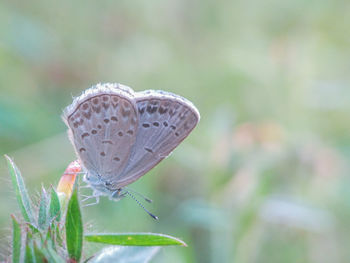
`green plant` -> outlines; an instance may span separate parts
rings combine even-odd
[[[148,262],[158,251],[160,246],[176,245],[187,246],[184,242],[176,238],[167,235],[151,233],[84,233],[84,227],[81,214],[78,190],[77,184],[75,178],[76,174],[65,174],[73,178],[64,178],[65,173],[62,178],[56,191],[52,186],[48,191],[43,187],[42,188],[40,199],[37,205],[34,205],[28,194],[23,179],[19,170],[13,161],[7,155],[6,157],[11,178],[23,219],[19,220],[11,214],[13,226],[12,247],[12,262],[90,262],[125,262],[131,258],[133,262]],[[82,253],[84,242],[95,242],[110,245],[112,246],[105,247],[99,252],[93,255],[86,255]]]

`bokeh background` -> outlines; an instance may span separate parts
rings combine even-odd
[[[155,222],[132,200],[127,198],[117,203],[105,199],[98,205],[83,209],[85,223],[90,230],[112,232],[159,232],[179,237],[189,244],[188,248],[170,247],[162,249],[152,262],[285,262],[350,262],[350,168],[348,162],[350,158],[350,2],[338,0],[304,1],[299,0],[235,1],[184,0],[172,1],[80,1],[8,1],[0,1],[0,153],[11,155],[20,168],[33,197],[44,186],[56,185],[64,169],[75,157],[60,117],[63,108],[85,89],[99,82],[120,82],[137,90],[162,89],[179,94],[191,100],[201,112],[201,122],[189,137],[169,157],[131,187],[155,200],[147,208],[159,216],[161,221]],[[0,236],[1,258],[7,257],[11,213],[19,212],[3,157],[0,163]],[[85,247],[85,256],[95,248]]]

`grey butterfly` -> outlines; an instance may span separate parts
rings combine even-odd
[[[180,96],[164,91],[149,90],[141,92],[135,92],[130,88],[124,85],[107,83],[108,84],[99,84],[87,90],[80,96],[74,99],[73,103],[64,110],[62,118],[68,127],[68,133],[77,155],[86,173],[83,180],[94,190],[94,195],[97,199],[101,195],[106,195],[117,201],[127,193],[122,191],[124,187],[132,183],[145,174],[173,151],[190,133],[199,122],[200,116],[196,107],[188,100]]]

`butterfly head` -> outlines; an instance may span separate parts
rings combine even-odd
[[[94,192],[94,195],[103,196],[108,196],[111,200],[115,201],[119,201],[121,198],[125,196],[125,192],[124,194],[121,192],[122,188],[114,188],[110,182],[101,180],[101,178],[97,176],[92,175],[88,173],[86,173],[84,177],[84,180],[88,185]]]
[[[126,192],[121,190],[123,189],[121,188],[116,190],[110,193],[112,194],[109,197],[110,199],[114,201],[118,201],[126,196]]]

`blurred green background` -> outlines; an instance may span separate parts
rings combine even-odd
[[[155,200],[146,207],[161,218],[156,223],[129,197],[115,204],[105,198],[98,206],[83,208],[84,218],[90,230],[110,232],[159,232],[179,237],[189,244],[188,248],[171,247],[162,249],[152,262],[269,262],[349,262],[350,258],[350,168],[348,164],[350,157],[350,2],[338,0],[302,1],[298,0],[236,1],[181,0],[177,1],[43,1],[0,1],[0,153],[11,155],[20,168],[32,195],[36,195],[42,186],[56,185],[65,168],[75,157],[60,117],[63,108],[85,89],[99,82],[119,82],[139,91],[147,89],[162,89],[187,97],[198,107],[202,118],[196,129],[169,157],[131,187]],[[0,237],[1,258],[9,254],[10,214],[19,212],[3,157],[0,163]],[[95,247],[85,247],[85,255],[92,251]]]

